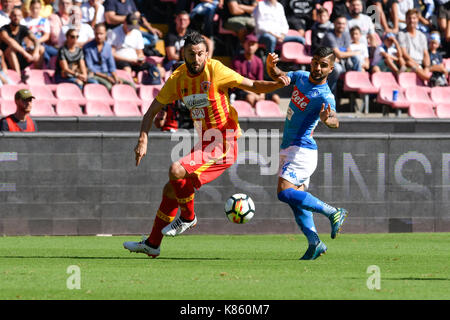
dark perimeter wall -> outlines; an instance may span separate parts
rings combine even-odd
[[[167,180],[169,164],[181,154],[183,142],[190,146],[191,138],[186,132],[175,135],[156,133],[150,135],[149,153],[139,167],[135,166],[133,150],[137,140],[137,133],[48,133],[30,134],[0,133],[0,235],[28,235],[146,234],[150,231],[161,197],[161,190]],[[369,134],[343,133],[335,132],[315,134],[319,147],[318,167],[311,181],[310,192],[332,205],[347,208],[350,213],[343,232],[415,232],[450,231],[450,134]],[[278,201],[276,195],[279,138],[279,131],[249,129],[241,139],[239,161],[215,181],[202,187],[196,194],[196,210],[199,220],[198,226],[189,233],[292,233],[299,232],[288,206]],[[248,193],[256,203],[256,217],[246,225],[236,225],[227,221],[222,207],[228,196],[238,192]],[[316,213],[316,226],[320,232],[329,233],[329,221]]]

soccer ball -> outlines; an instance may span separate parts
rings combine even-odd
[[[229,197],[225,204],[225,212],[229,221],[234,222],[232,223],[242,224],[247,222],[253,218],[255,211],[255,206],[253,200],[246,194],[239,193],[233,195]]]

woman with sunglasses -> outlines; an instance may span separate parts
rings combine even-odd
[[[88,81],[86,64],[85,63],[83,50],[76,44],[79,36],[76,29],[69,29],[66,34],[66,40],[63,46],[59,49],[55,75],[55,82],[58,83],[67,82],[77,84],[82,90],[84,85]]]

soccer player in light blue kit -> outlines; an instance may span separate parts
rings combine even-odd
[[[335,238],[339,232],[347,214],[345,209],[332,207],[315,197],[307,191],[310,179],[316,168],[318,155],[317,145],[312,136],[313,131],[320,120],[330,128],[338,128],[339,124],[335,108],[335,99],[327,84],[327,77],[333,71],[335,56],[331,48],[321,47],[314,52],[311,64],[311,72],[301,71],[282,72],[276,65],[279,60],[278,56],[273,53],[268,55],[266,63],[268,73],[273,79],[286,74],[294,86],[286,117],[280,153],[280,165],[277,191],[279,200],[288,204],[293,211],[295,219],[308,241],[309,247],[300,260],[313,260],[326,252],[327,246],[319,239],[313,218],[313,212],[322,214],[329,218],[331,225],[331,239]]]

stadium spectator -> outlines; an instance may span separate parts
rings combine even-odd
[[[169,30],[169,31],[164,39],[166,55],[163,62],[165,70],[171,70],[174,64],[178,62],[183,60],[182,53],[182,48],[184,44],[184,37],[192,31],[189,27],[190,25],[190,20],[189,13],[185,11],[181,11],[176,15],[175,20],[175,28]],[[204,36],[203,36],[208,46],[208,52],[209,58],[211,58],[214,50],[212,40]]]
[[[368,7],[372,6],[372,5],[376,7],[376,11],[367,11],[368,14],[376,14],[377,18],[374,23],[376,32],[382,37],[386,33],[398,33],[399,29],[398,22],[399,24],[398,15],[398,0],[372,0],[367,2]]]
[[[399,1],[398,8],[399,31],[404,31],[407,26],[406,19],[406,13],[410,10],[414,8],[414,0],[401,0],[403,1]]]
[[[148,70],[150,75],[155,73],[153,72],[158,72],[160,77],[164,77],[164,68],[156,68],[147,62],[143,51],[144,47],[144,42],[143,37],[139,30],[139,21],[137,16],[133,14],[129,14],[126,19],[125,23],[108,31],[107,40],[111,45],[113,49],[113,55],[118,69],[124,69],[133,77],[133,71],[136,72]]]
[[[419,30],[420,30],[426,34],[429,34],[430,31],[433,26],[432,18],[434,10],[435,10],[435,5],[433,0],[421,0],[421,5],[422,11],[419,12]]]
[[[432,87],[439,86],[448,86],[448,80],[447,82],[448,75],[448,71],[443,63],[443,57],[438,51],[441,41],[439,32],[435,31],[430,34],[429,48],[430,62],[430,72],[428,80]]]
[[[264,45],[266,53],[274,52],[277,44],[281,44],[284,42],[294,41],[296,42],[305,43],[305,38],[298,36],[287,36],[289,29],[288,21],[287,21],[283,7],[277,0],[265,0],[259,1],[253,13],[253,16],[255,20],[255,31],[260,43]]]
[[[24,71],[26,67],[27,67],[33,63],[41,63],[44,53],[44,48],[40,44],[38,40],[30,30],[25,26],[20,24],[22,17],[22,12],[20,8],[14,8],[11,13],[10,18],[10,23],[0,28],[1,49],[3,50],[9,68],[14,69],[19,74],[21,74],[22,81],[25,82],[27,77]],[[29,42],[33,47],[23,47],[22,44],[26,38]]]
[[[405,60],[405,65],[418,75],[420,79],[427,81],[430,64],[430,59],[428,51],[427,40],[426,35],[417,29],[419,21],[419,13],[417,9],[410,9],[406,14],[406,31],[398,33],[398,41],[402,50],[402,56]]]
[[[34,120],[30,117],[30,113],[32,108],[32,100],[35,98],[32,94],[29,89],[21,89],[15,93],[15,103],[17,108],[15,113],[1,119],[0,124],[0,131],[21,132],[33,132],[37,131],[37,126]]]
[[[48,44],[57,49],[59,41],[62,27],[69,24],[71,21],[70,15],[72,6],[72,0],[58,0],[58,11],[50,15],[49,19],[50,25],[50,41]]]
[[[105,18],[104,14],[105,10],[101,0],[87,0],[89,1],[83,3],[81,7],[82,13],[82,18],[81,22],[89,24],[92,28],[94,28],[96,24],[105,22]]]
[[[350,47],[351,41],[349,32],[347,30],[347,20],[345,16],[337,16],[334,22],[334,29],[332,32],[328,32],[324,37],[321,45],[332,49],[336,57],[336,60],[334,65],[334,69],[328,78],[328,83],[333,93],[336,93],[337,82],[341,74],[350,70],[361,71],[361,64],[357,57],[358,53],[350,51]]]
[[[194,7],[190,13],[190,17],[191,21],[202,21],[203,27],[200,32],[207,37],[210,38],[213,36],[214,26],[214,17],[218,9],[221,10],[224,4],[224,0],[197,0]]]
[[[45,18],[49,18],[53,11],[53,5],[52,7],[53,0],[49,0],[45,1],[44,0],[40,0],[41,6],[40,13],[39,11],[39,16]],[[30,13],[30,6],[31,0],[24,0],[23,3],[22,7],[23,13],[25,17],[28,17]]]
[[[149,32],[142,32],[142,34],[146,40],[145,39],[144,45],[148,45],[152,47],[156,45],[157,41],[162,37],[162,32],[158,29],[153,27],[146,18],[146,17],[139,12],[133,0],[106,0],[104,3],[105,15],[105,19],[108,28],[113,28],[117,27],[125,22],[127,15],[134,14],[139,20],[139,24]]]
[[[40,44],[44,49],[44,53],[43,62],[48,65],[51,57],[57,55],[57,49],[53,47],[46,44],[46,43],[50,38],[50,23],[48,19],[40,16],[41,9],[42,7],[41,0],[32,0],[28,2],[29,6],[29,16],[25,18],[22,22],[34,35],[38,40]],[[42,68],[42,64],[37,66],[38,68]]]
[[[368,48],[366,44],[361,43],[360,40],[362,36],[361,31],[359,27],[355,25],[350,30],[351,42],[350,46],[350,50],[353,52],[358,52],[358,55],[356,55],[357,59],[358,59],[363,71],[368,71],[370,67],[369,56]]]
[[[402,71],[404,71],[405,65],[404,60],[402,56],[402,51],[394,33],[387,33],[383,38],[383,44],[381,45],[375,50],[372,62],[372,72],[392,72],[398,74]]]
[[[0,49],[0,87],[4,85],[5,84],[14,84],[14,83],[9,77],[7,73],[7,65],[2,51]]]
[[[447,52],[447,55],[450,54],[450,0],[437,0],[438,16],[437,15],[438,21],[438,25],[440,30],[443,35],[444,40],[444,44],[446,44],[447,48],[445,48]]]
[[[245,37],[243,46],[244,48],[244,53],[233,58],[232,65],[233,70],[245,77],[254,80],[263,80],[264,74],[264,65],[262,59],[255,55],[258,45],[258,39],[254,34],[250,34]],[[266,99],[265,93],[257,93],[236,88],[232,91],[236,95],[235,100],[244,100],[250,103],[253,108],[258,101]],[[269,93],[267,97],[278,104],[280,103],[280,98],[277,94]]]
[[[104,23],[100,23],[95,26],[95,39],[87,43],[83,48],[89,81],[91,83],[98,83],[104,85],[109,91],[114,84],[121,84],[123,83],[128,84],[135,88],[134,83],[118,77],[116,71],[116,66],[112,51],[112,48],[110,44],[106,42],[106,27]]]
[[[78,36],[77,44],[80,48],[86,43],[94,39],[94,31],[90,25],[81,21],[82,17],[81,8],[78,6],[72,6],[70,10],[70,22],[68,25],[62,26],[58,44],[59,47],[63,46],[66,40],[65,36],[69,28],[73,28],[77,30]]]
[[[330,19],[334,24],[335,19],[340,16],[347,16],[348,14],[348,4],[347,6],[348,0],[335,0],[337,1],[333,1],[333,9]]]
[[[285,15],[287,19],[290,28],[298,31],[303,38],[306,30],[310,30],[313,24],[316,20],[316,5],[321,2],[317,0],[309,0],[305,1],[297,0],[282,0],[281,3],[285,10]]]
[[[334,29],[334,25],[330,20],[330,14],[325,8],[321,7],[317,11],[317,22],[314,23],[311,30],[311,51],[313,52],[320,47],[323,39],[326,34]]]
[[[0,10],[0,28],[10,23],[10,15],[14,7],[14,0],[1,0],[1,6],[2,10]]]
[[[159,113],[156,116],[154,121],[155,127],[161,129],[161,131],[166,132],[176,132],[178,129],[178,117],[177,106],[176,108],[177,101],[176,101],[163,107]]]
[[[377,39],[375,36],[375,27],[371,19],[368,15],[362,13],[363,9],[363,5],[361,0],[350,0],[349,12],[348,27],[350,29],[355,26],[358,26],[361,31],[361,43],[367,46],[373,47],[377,47]]]
[[[257,0],[226,0],[224,7],[225,7],[223,18],[223,27],[236,33],[241,43],[243,42],[246,35],[253,32],[255,27],[255,21],[252,15],[255,8],[257,4]]]
[[[83,50],[77,45],[78,33],[76,29],[72,28],[67,31],[65,44],[59,49],[55,73],[55,83],[63,83],[65,82],[77,84],[82,90],[84,85],[88,81],[86,64],[85,63]]]

